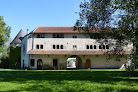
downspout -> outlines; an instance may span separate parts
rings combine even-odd
[[[32,51],[34,48],[34,33],[32,33]]]

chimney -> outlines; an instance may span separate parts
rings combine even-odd
[[[29,34],[29,29],[27,29],[26,34]]]

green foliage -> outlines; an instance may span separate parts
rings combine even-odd
[[[107,36],[108,37],[117,39],[116,43],[114,46],[114,52],[116,53],[117,50],[117,54],[118,53],[123,51],[123,47],[129,43],[133,43],[134,48],[136,48],[137,51],[136,45],[137,47],[138,45],[138,1],[136,0],[91,0],[87,2],[86,0],[85,1],[85,2],[80,4],[80,10],[79,15],[80,17],[76,22],[74,29],[77,30],[83,30],[87,35],[91,36],[93,31],[97,32],[97,29],[99,32],[99,27],[101,28],[100,31],[101,32],[105,32],[105,30],[106,30]],[[137,66],[138,52],[134,50],[133,56],[133,64],[134,62]],[[106,40],[101,42],[100,40],[96,40],[100,43],[103,44]],[[103,27],[108,29],[106,29],[103,30]],[[111,44],[112,44],[112,42],[108,43]],[[117,28],[112,28],[115,27]],[[101,37],[104,38],[106,37]],[[128,41],[125,41],[126,40]]]
[[[41,71],[31,70],[27,71],[21,70],[0,70],[0,86],[1,84],[0,90],[6,92],[49,92],[137,92],[138,90],[138,71],[132,72],[131,76],[126,72],[122,70],[101,69],[93,70],[95,69],[89,70],[84,70],[80,69],[82,70],[67,70],[47,71]],[[7,86],[8,84],[8,88]]]
[[[8,57],[9,52],[9,48],[5,43],[9,40],[10,34],[10,29],[12,29],[8,26],[6,24],[3,20],[4,20],[2,16],[0,16],[0,68],[9,68],[9,55]]]
[[[9,67],[9,57],[2,57],[1,60],[0,64],[0,68],[8,69]]]
[[[94,27],[92,28],[97,27],[108,27],[110,24],[111,18],[112,20],[111,16],[114,11],[113,9],[115,8],[112,6],[112,4],[111,0],[90,0],[89,2],[85,1],[85,2],[80,4],[80,11],[79,13],[80,17],[77,21],[75,26],[84,27]]]
[[[10,68],[20,68],[21,54],[21,47],[20,47],[16,45],[12,46],[10,48]]]
[[[3,52],[0,56],[0,68],[9,68],[9,55],[10,49],[9,51],[9,46],[5,45],[3,48]]]
[[[2,50],[4,50],[5,42],[8,41],[10,34],[10,29],[12,29],[8,26],[6,26],[6,23],[2,20],[4,20],[2,16],[0,16],[0,53],[1,53],[5,52]]]

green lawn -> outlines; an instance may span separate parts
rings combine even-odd
[[[26,71],[22,70],[12,70],[8,69],[4,70],[5,69],[0,69],[0,92],[44,92],[138,92],[138,71],[135,72],[131,74],[131,75],[122,70],[99,69],[85,70],[66,70],[44,71],[39,71],[30,70]]]

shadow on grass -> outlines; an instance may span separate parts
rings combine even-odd
[[[39,84],[39,82],[44,81],[50,81],[49,83],[50,85],[54,85],[54,83],[55,83],[62,86],[62,85],[66,84],[61,81],[86,81],[98,83],[103,84],[108,84],[115,85],[115,83],[117,83],[121,81],[126,81],[124,82],[130,85],[132,84],[130,83],[138,83],[138,71],[134,72],[133,72],[130,74],[124,71],[43,71],[39,72],[33,71],[1,71],[0,74],[0,81],[3,82],[12,82],[25,83],[31,80],[36,81],[37,81],[37,85],[32,85],[24,89],[24,90],[28,91],[26,90],[34,91],[38,90],[40,92],[48,92],[55,91],[52,88],[47,86],[47,87],[41,84]],[[75,89],[74,88],[70,88],[66,87],[63,89],[67,92],[75,91]],[[110,89],[110,92],[115,89],[108,87],[106,89],[105,87],[103,91],[108,92]],[[123,89],[123,92],[129,92],[132,90],[128,89]],[[22,90],[11,90],[8,92],[13,92],[11,91],[17,92]],[[117,90],[120,92],[122,92],[122,90]],[[80,90],[83,91],[83,90],[84,89]],[[53,81],[55,82],[52,82]],[[41,89],[42,88],[44,89]]]
[[[138,79],[134,78],[135,79],[130,79],[130,77],[138,77],[138,71],[134,72],[130,74],[126,73],[128,72],[122,71],[43,71],[39,72],[38,70],[38,72],[32,71],[1,71],[0,74],[0,79],[3,79],[0,81],[20,81],[25,82],[29,80],[36,80],[40,81],[45,80],[83,80],[99,82],[103,82],[108,81],[106,82],[113,81],[118,81],[125,80],[129,82],[130,81],[138,81]]]

